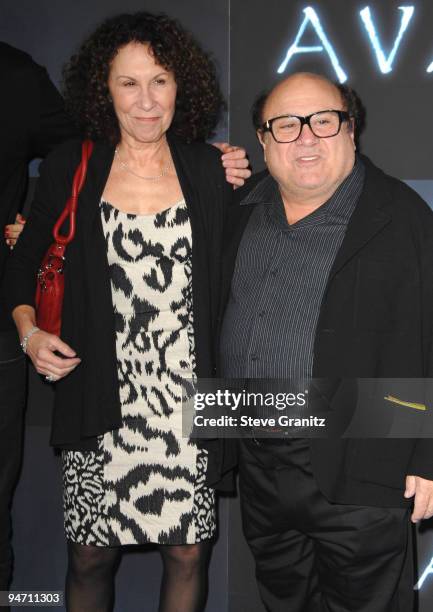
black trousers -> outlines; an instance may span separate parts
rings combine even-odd
[[[26,391],[26,366],[25,357],[21,352],[16,334],[0,334],[0,590],[7,590],[11,576],[12,554],[10,539],[11,532],[10,509],[12,498],[18,475],[21,461],[23,428],[23,419]]]
[[[400,508],[382,508],[334,504],[329,502],[320,491],[311,470],[308,440],[294,439],[276,447],[250,438],[239,442],[241,508],[244,533],[255,559],[257,580],[261,596],[267,610],[274,612],[411,612],[413,608],[413,573],[410,536],[409,510]]]

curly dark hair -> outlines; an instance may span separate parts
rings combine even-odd
[[[359,138],[365,127],[366,121],[366,111],[359,96],[354,89],[349,86],[335,82],[331,83],[337,88],[341,96],[344,110],[347,111],[354,122],[355,128],[355,137]],[[263,112],[267,99],[275,87],[275,84],[270,89],[261,92],[256,98],[252,106],[251,111],[252,121],[255,129],[259,130],[263,123]]]
[[[177,86],[176,108],[170,130],[187,142],[206,139],[212,136],[225,105],[218,81],[215,66],[209,55],[202,50],[190,33],[184,30],[178,22],[164,14],[153,14],[146,12],[138,12],[134,14],[123,14],[107,19],[84,41],[79,50],[66,65],[63,71],[63,91],[67,108],[82,132],[89,138],[108,140],[116,144],[120,138],[119,126],[109,94],[108,81],[110,65],[119,49],[131,42],[148,43],[157,63],[174,74]]]

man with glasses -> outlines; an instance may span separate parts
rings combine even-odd
[[[359,112],[353,91],[314,74],[294,74],[257,100],[252,113],[268,170],[252,178],[248,186],[239,191],[228,224],[224,278],[225,312],[220,343],[221,373],[225,378],[250,379],[250,384],[261,379],[415,378],[430,376],[433,329],[433,213],[423,201],[403,183],[384,174],[365,157],[356,154],[355,134]],[[341,437],[309,437],[300,429],[295,437],[245,437],[239,442],[241,503],[244,532],[255,559],[259,590],[268,611],[394,612],[412,609],[412,566],[409,523],[433,516],[433,445],[430,439],[353,439]],[[333,409],[354,410],[331,394],[328,398]]]

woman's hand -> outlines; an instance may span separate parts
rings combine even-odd
[[[236,188],[242,186],[251,175],[251,171],[249,167],[249,162],[246,154],[246,150],[241,147],[233,146],[228,143],[213,143],[223,154],[221,158],[226,174],[226,180]]]
[[[28,340],[26,353],[30,358],[38,373],[46,376],[50,376],[52,382],[56,381],[68,375],[78,366],[81,361],[71,347],[70,347],[58,337],[41,330],[33,334]],[[55,351],[65,356],[64,357],[56,356]]]
[[[5,226],[5,235],[6,243],[12,250],[15,245],[23,229],[26,222],[25,218],[21,214],[17,213],[14,224],[9,224]]]

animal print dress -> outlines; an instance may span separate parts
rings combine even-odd
[[[121,429],[109,432],[99,438],[98,452],[63,451],[63,468],[65,525],[67,538],[76,543],[103,546],[146,543],[177,544],[195,543],[211,537],[216,528],[214,491],[204,485],[208,454],[182,435],[182,394],[186,392],[182,381],[194,378],[194,349],[191,272],[191,230],[186,202],[182,201],[170,208],[154,215],[136,215],[124,213],[105,202],[101,202],[101,213],[107,248],[115,316],[117,363],[123,424]]]

